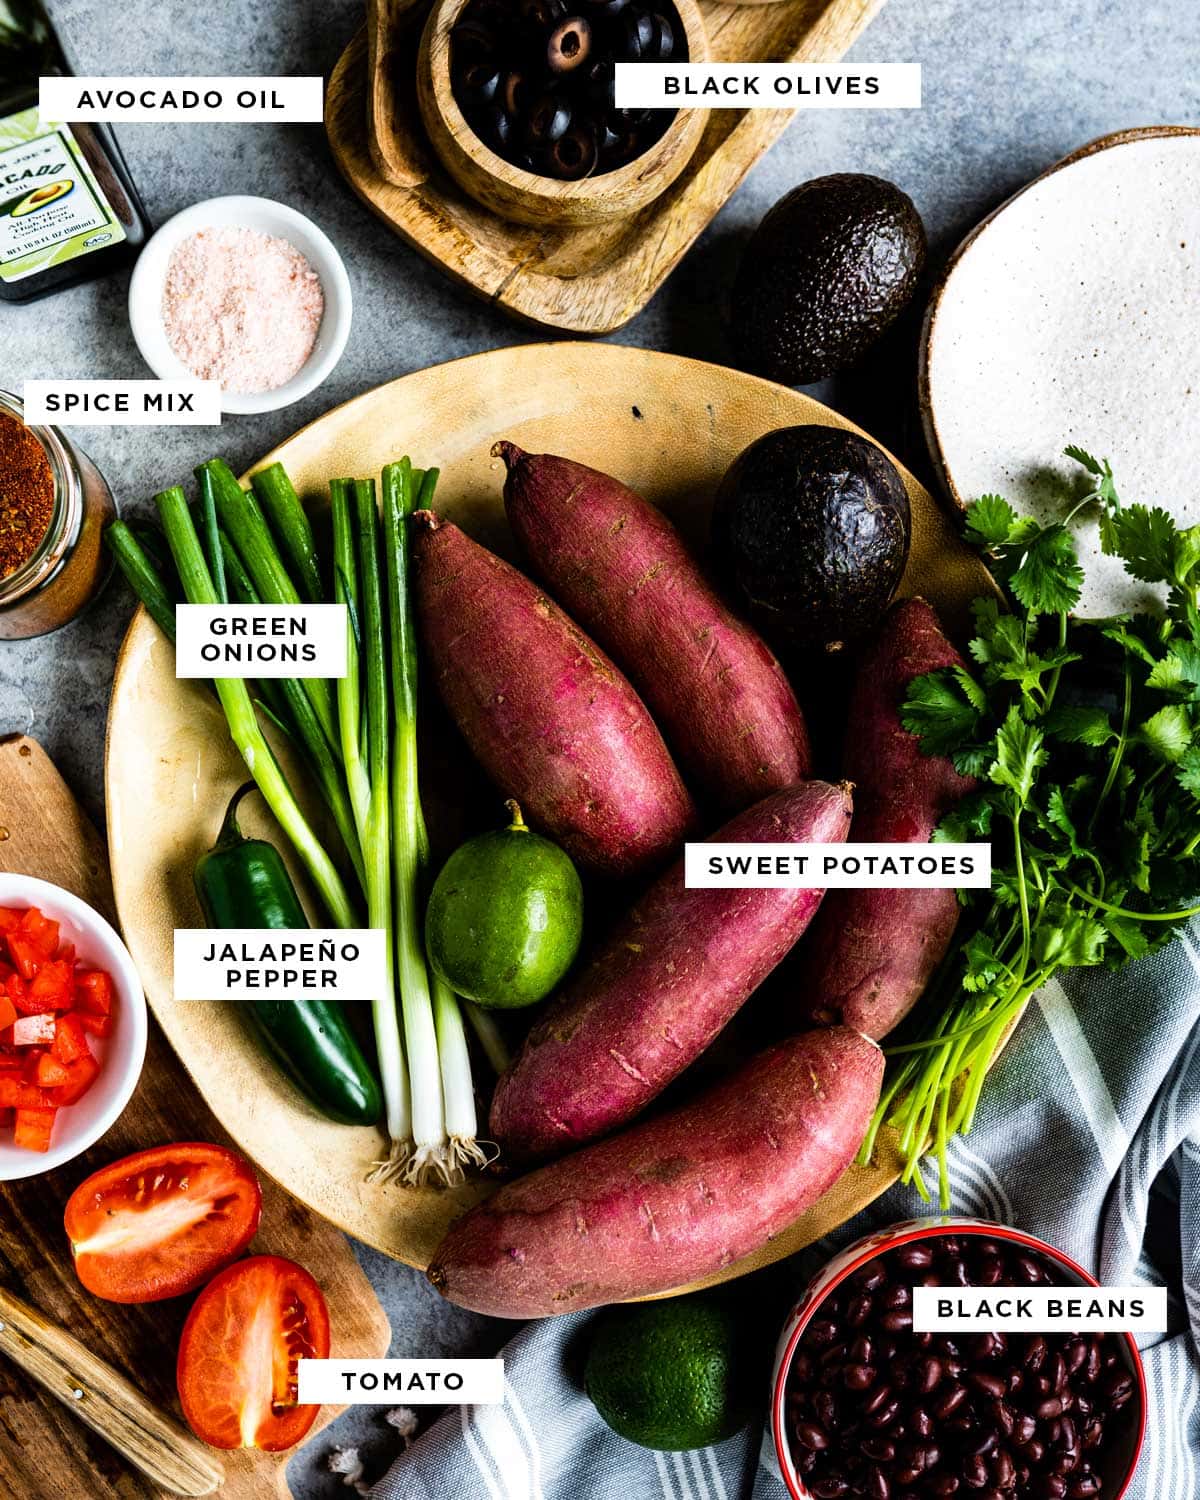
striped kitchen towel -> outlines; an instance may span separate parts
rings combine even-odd
[[[1198,1500],[1200,1491],[1200,937],[1195,922],[1169,948],[1117,974],[1077,974],[1039,994],[993,1073],[974,1131],[950,1151],[954,1211],[1014,1224],[1059,1246],[1110,1285],[1168,1285],[1172,1330],[1143,1339],[1150,1398],[1147,1441],[1130,1500]],[[602,1423],[580,1388],[578,1370],[590,1313],[524,1326],[505,1348],[507,1400],[503,1406],[454,1408],[413,1445],[370,1493],[376,1500],[787,1500],[768,1435],[759,1427],[718,1446],[686,1454],[653,1454],[619,1438]],[[896,1188],[826,1241],[757,1279],[763,1296],[778,1302],[778,1321],[814,1269],[836,1247],[880,1225],[928,1212],[912,1190]]]

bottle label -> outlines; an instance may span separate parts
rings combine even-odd
[[[97,181],[69,125],[46,120],[37,108],[31,108],[0,120],[0,281],[14,282],[120,242],[127,236]]]

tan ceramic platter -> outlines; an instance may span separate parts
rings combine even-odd
[[[192,865],[216,834],[223,803],[245,776],[213,697],[200,685],[175,680],[172,650],[144,612],[138,611],[119,655],[110,713],[107,764],[108,823],[114,883],[122,926],[157,1019],[210,1106],[249,1155],[296,1197],[355,1237],[404,1262],[423,1268],[451,1219],[490,1189],[477,1184],[449,1192],[368,1184],[364,1177],[382,1142],[374,1130],[333,1125],[309,1110],[245,1036],[234,1005],[172,1002],[172,929],[202,924],[191,886]],[[304,498],[319,503],[330,476],[377,474],[383,464],[407,452],[418,465],[441,465],[438,509],[499,550],[510,551],[501,501],[501,464],[489,455],[493,441],[506,435],[532,451],[557,451],[613,472],[663,506],[699,544],[715,487],[732,458],[754,439],[779,426],[808,422],[850,428],[850,423],[803,395],[730,370],[665,354],[615,346],[559,343],[502,350],[414,373],[353,400],[310,425],[264,459],[283,461]],[[925,594],[953,623],[962,621],[969,599],[990,587],[987,573],[958,540],[952,520],[914,479],[905,475],[913,512],[913,546],[902,590]],[[826,1233],[876,1197],[896,1176],[896,1164],[887,1149],[874,1169],[853,1169],[822,1202],[760,1253],[725,1270],[727,1278],[773,1261]],[[449,743],[426,750],[425,775],[452,752]],[[283,841],[263,819],[247,826]],[[435,798],[430,808],[431,823],[442,812]]]

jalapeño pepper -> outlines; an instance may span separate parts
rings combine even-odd
[[[383,1109],[379,1086],[337,1002],[302,1000],[281,1002],[255,1001],[241,1007],[269,1054],[285,1074],[315,1107],[337,1123],[364,1125],[375,1123]],[[197,861],[194,873],[195,888],[207,925],[213,928],[303,929],[309,925],[294,885],[278,851],[267,841],[246,838],[236,818],[241,799],[255,787],[252,781],[241,787],[231,800],[215,845]]]

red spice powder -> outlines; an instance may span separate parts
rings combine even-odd
[[[0,412],[0,581],[14,573],[33,555],[49,528],[54,509],[55,483],[49,460],[40,442],[23,424],[9,414]]]

